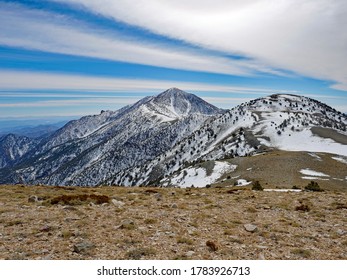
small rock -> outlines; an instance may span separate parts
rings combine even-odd
[[[38,197],[35,195],[33,195],[28,198],[28,202],[33,202],[34,203],[39,201]]]
[[[170,237],[174,237],[177,235],[175,233],[171,232],[166,232],[164,233]]]
[[[39,230],[42,232],[49,232],[52,228],[48,225],[46,225]]]
[[[171,205],[171,208],[175,208],[175,209],[179,207],[176,205],[178,204],[174,203]]]
[[[335,232],[337,232],[337,234],[341,235],[341,236],[346,234],[346,231],[342,230],[343,229],[339,229]]]
[[[188,252],[187,251],[185,255],[187,256],[185,257],[191,257],[196,253],[193,251],[189,251]]]
[[[157,193],[153,196],[158,200],[156,201],[160,201],[162,198],[162,194],[161,193]]]
[[[266,249],[269,247],[261,245],[257,245],[254,247],[261,249]]]
[[[112,199],[111,201],[116,207],[120,208],[124,206],[126,204],[124,202],[116,200],[117,199]]]
[[[133,220],[129,219],[126,219],[122,221],[121,225],[116,228],[125,229],[133,229],[135,228],[135,224]]]
[[[257,226],[252,224],[245,224],[244,227],[247,232],[253,232],[257,231]]]
[[[80,254],[82,254],[86,253],[90,250],[96,247],[95,246],[95,245],[89,242],[80,242],[82,243],[75,244],[73,248],[73,252]]]

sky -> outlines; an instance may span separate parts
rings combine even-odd
[[[79,116],[97,114],[102,110],[116,110],[149,95],[156,95],[169,88],[176,87],[192,93],[221,108],[230,108],[252,99],[276,93],[285,93],[303,95],[319,100],[347,114],[347,1],[343,0],[143,0],[32,0],[13,1],[0,0],[0,124],[6,120],[15,120],[75,118]]]

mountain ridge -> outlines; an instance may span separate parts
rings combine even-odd
[[[4,164],[0,170],[0,183],[12,183],[92,186],[105,184],[110,185],[143,185],[164,182],[171,186],[170,176],[199,162],[210,162],[225,167],[224,171],[232,172],[232,168],[224,163],[215,162],[236,157],[253,155],[275,149],[334,153],[347,157],[346,145],[334,140],[347,138],[346,128],[347,124],[347,116],[316,100],[302,96],[283,94],[275,94],[243,103],[229,110],[222,110],[194,95],[175,88],[171,88],[155,96],[146,97],[117,111],[103,111],[98,115],[86,116],[68,123],[48,137],[42,140],[9,165]],[[332,139],[326,129],[331,129],[338,136]]]
[[[48,184],[63,184],[78,183],[82,185],[94,185],[100,182],[99,176],[107,176],[95,173],[102,171],[106,174],[128,167],[136,162],[140,163],[153,157],[172,147],[176,142],[199,126],[212,114],[217,114],[224,111],[190,94],[190,100],[189,115],[185,114],[186,110],[180,114],[176,111],[169,116],[163,117],[162,111],[168,112],[166,105],[158,104],[155,97],[146,97],[134,104],[123,108],[115,112],[105,111],[98,115],[82,117],[78,120],[70,122],[56,132],[50,137],[42,141],[37,149],[33,151],[30,156],[24,157],[15,169],[10,172],[2,173],[2,177],[7,177],[9,181],[35,182]],[[183,94],[172,88],[158,97],[163,98]],[[176,102],[183,101],[179,99],[173,104],[173,108],[180,106]],[[110,162],[117,162],[117,164],[110,164]],[[189,102],[185,98],[183,102]],[[89,172],[91,167],[93,171]],[[154,106],[153,110],[149,109]]]

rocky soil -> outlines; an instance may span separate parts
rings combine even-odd
[[[71,188],[36,186],[0,186],[0,259],[7,259],[335,259],[347,259],[347,193],[340,191],[308,192],[277,192],[255,191],[230,187],[199,189],[101,187],[97,188]]]

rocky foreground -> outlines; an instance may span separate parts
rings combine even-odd
[[[336,259],[347,259],[347,193],[342,191],[306,192],[277,192],[255,191],[248,189],[235,189],[231,187],[199,189],[101,187],[97,188],[71,188],[36,186],[5,186],[0,186],[0,259],[7,259]]]

